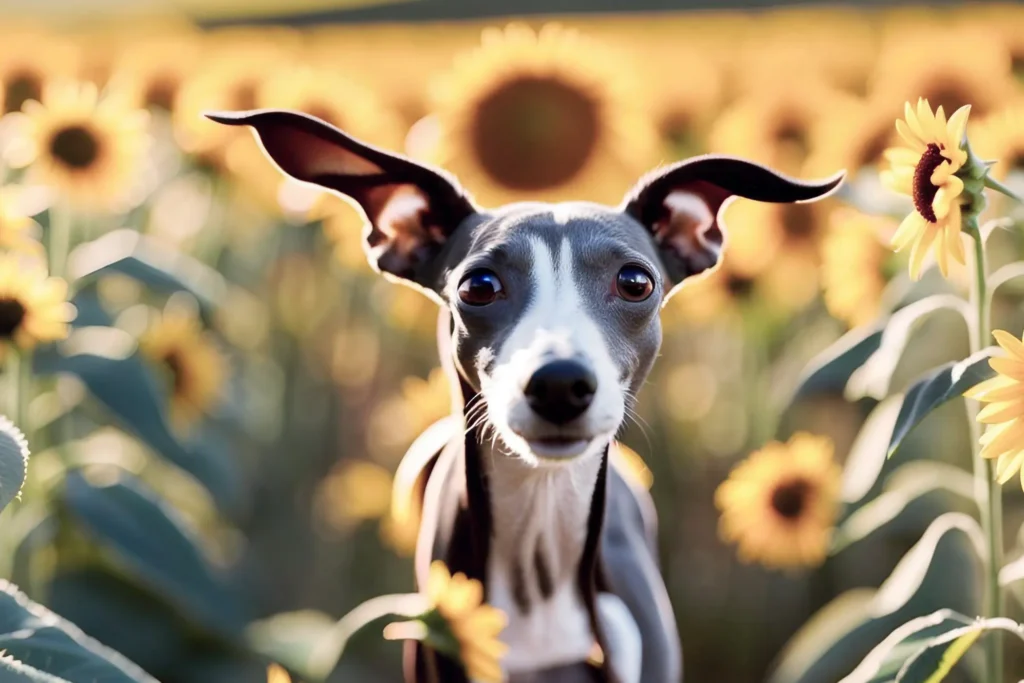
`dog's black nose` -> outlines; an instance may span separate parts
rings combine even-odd
[[[571,360],[557,360],[544,365],[533,373],[525,388],[524,394],[530,407],[542,418],[554,424],[565,424],[582,414],[590,405],[597,389],[597,378],[589,368],[579,362]]]

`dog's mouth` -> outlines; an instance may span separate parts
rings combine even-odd
[[[557,460],[564,460],[578,456],[585,452],[596,437],[588,435],[576,434],[534,435],[519,434],[526,442],[533,454],[542,459]]]

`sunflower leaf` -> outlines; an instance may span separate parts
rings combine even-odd
[[[26,477],[29,452],[24,437],[18,429],[5,417],[0,416],[0,512],[19,496]]]
[[[201,625],[206,632],[232,640],[240,638],[245,622],[241,608],[230,586],[204,557],[190,533],[178,519],[175,511],[125,473],[119,473],[115,480],[92,483],[80,470],[72,470],[66,477],[62,501],[72,518],[108,555],[119,568],[156,596],[162,596],[182,615]]]
[[[951,399],[961,396],[965,391],[994,376],[995,372],[991,369],[988,360],[999,351],[999,347],[989,347],[974,354],[962,361],[948,363],[932,371],[919,380],[907,391],[889,443],[888,456],[892,456],[910,432],[934,410]]]
[[[123,429],[136,436],[157,453],[193,476],[207,488],[221,509],[229,512],[239,509],[241,493],[239,479],[231,461],[218,450],[200,449],[187,445],[173,433],[167,418],[168,408],[157,380],[130,340],[120,340],[128,335],[113,328],[77,328],[66,341],[57,346],[41,350],[35,354],[36,371],[45,374],[64,372],[75,375],[85,384],[91,395],[112,413]]]
[[[852,513],[838,526],[831,552],[837,553],[892,521],[915,500],[935,491],[945,491],[953,493],[973,502],[974,498],[974,481],[971,475],[958,468],[948,464],[934,461],[916,461],[904,465],[889,478],[881,494]]]
[[[845,397],[851,401],[866,397],[880,400],[889,394],[892,378],[913,334],[930,315],[945,310],[958,312],[966,324],[970,310],[962,298],[948,294],[937,294],[915,302],[893,313],[883,328],[878,347],[863,364],[851,373],[845,388]]]
[[[123,229],[110,232],[95,240],[78,246],[69,256],[69,272],[77,288],[107,274],[118,273],[128,276],[160,292],[167,293],[182,291],[192,294],[207,312],[216,307],[223,297],[225,290],[224,278],[216,271],[189,256],[171,249],[132,229]]]
[[[886,398],[871,411],[859,431],[849,451],[843,471],[841,497],[844,502],[852,504],[864,498],[874,487],[885,466],[887,449],[902,403],[902,396],[897,395]]]
[[[842,594],[809,619],[786,646],[769,679],[769,683],[816,683],[826,680],[836,681],[848,674],[882,641],[894,630],[909,620],[941,608],[951,618],[960,619],[950,627],[971,623],[969,619],[956,613],[977,613],[974,579],[981,574],[973,542],[964,542],[964,535],[946,533],[953,529],[975,529],[966,533],[968,537],[978,536],[977,525],[970,517],[957,513],[950,513],[935,520],[918,543],[899,562],[889,579],[877,590],[861,588]],[[897,665],[889,670],[890,677],[879,680],[890,681],[898,669]]]
[[[56,681],[89,681],[93,683],[157,683],[154,679],[129,660],[83,633],[78,627],[29,599],[8,581],[0,580],[0,652],[4,653],[0,661],[0,681],[34,681],[40,683],[52,683]]]
[[[792,401],[823,393],[842,393],[851,375],[875,353],[881,344],[884,326],[880,323],[868,327],[853,329],[812,360],[798,382]]]
[[[873,650],[850,675],[839,683],[941,683],[976,642],[986,633],[996,630],[1008,631],[1024,641],[1024,627],[1007,618],[996,618],[973,620],[949,610],[940,610],[929,615],[910,620],[896,629]]]

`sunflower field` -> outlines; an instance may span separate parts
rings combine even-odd
[[[720,268],[683,288],[664,308],[662,353],[616,450],[658,507],[661,568],[680,628],[687,680],[777,683],[1019,681],[1024,675],[1024,301],[1024,6],[970,4],[943,7],[824,8],[535,17],[419,23],[199,26],[183,20],[95,22],[71,27],[4,20],[0,34],[0,414],[0,681],[251,683],[400,681],[402,639],[438,639],[484,680],[499,681],[501,613],[483,603],[478,584],[435,565],[425,596],[412,595],[418,500],[400,460],[415,438],[450,414],[451,401],[436,349],[437,306],[423,294],[382,279],[365,261],[361,216],[348,202],[282,176],[247,130],[204,119],[203,111],[287,108],[312,114],[373,145],[445,168],[487,207],[523,200],[618,202],[639,177],[659,165],[707,152],[744,156],[799,178],[822,178],[846,168],[845,185],[822,203],[785,205],[738,200],[727,208],[728,246]]]

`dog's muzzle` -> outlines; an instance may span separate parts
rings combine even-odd
[[[575,360],[558,360],[547,363],[534,372],[523,391],[528,404],[537,415],[554,425],[563,425],[582,415],[591,404],[597,390],[597,377],[589,367]]]

